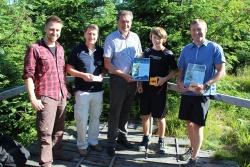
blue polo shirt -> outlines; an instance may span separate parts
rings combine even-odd
[[[107,37],[105,41],[104,48],[104,57],[110,58],[111,60],[112,65],[123,72],[128,74],[131,72],[132,66],[133,61],[135,57],[139,57],[142,53],[141,45],[140,40],[137,34],[133,32],[130,31],[127,38],[124,38],[121,33],[117,30],[118,31],[113,32],[109,35]]]
[[[223,50],[221,46],[214,42],[206,40],[202,45],[198,47],[198,46],[193,43],[191,43],[184,47],[179,58],[178,63],[178,68],[182,70],[183,74],[183,76],[182,80],[184,80],[184,75],[185,77],[187,67],[189,63],[193,64],[204,65],[206,66],[205,74],[203,83],[205,83],[210,79],[216,74],[216,69],[215,65],[224,63],[226,62]],[[203,94],[204,95],[212,95],[216,94],[216,86],[217,85],[213,84],[210,89]],[[186,95],[198,95],[192,92],[183,93]]]

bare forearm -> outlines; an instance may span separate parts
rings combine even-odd
[[[25,83],[26,87],[30,100],[35,99],[36,99],[35,90],[34,83],[32,79],[33,78],[29,78],[25,80]]]
[[[83,74],[83,72],[78,71],[72,68],[67,68],[67,73],[71,75],[72,76],[82,78]]]
[[[165,82],[166,82],[171,79],[177,75],[177,71],[171,71],[165,78]]]
[[[208,85],[211,85],[216,82],[223,78],[226,74],[225,69],[225,63],[218,65],[216,65],[217,72],[214,76],[213,78],[212,78],[208,81],[207,82]]]
[[[120,76],[124,78],[124,76],[125,78],[127,74],[126,74],[122,71],[113,66],[113,64],[112,64],[110,59],[106,58],[104,60],[105,69],[106,68],[110,74],[112,74]]]
[[[85,73],[77,70],[71,65],[67,64],[66,67],[66,69],[67,73],[68,73],[73,76],[80,78],[81,78],[86,81],[88,82],[92,82],[93,80],[94,75],[89,73]]]

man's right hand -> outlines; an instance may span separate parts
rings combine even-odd
[[[82,77],[81,77],[84,81],[88,82],[92,82],[93,80],[94,75],[93,75],[89,73],[82,73]]]
[[[124,73],[122,76],[127,82],[134,82],[134,80],[131,75],[127,74]]]
[[[178,90],[179,88],[180,92],[184,93],[185,92],[189,91],[189,89],[184,86],[183,82],[177,82]]]
[[[31,99],[31,103],[34,110],[35,109],[37,111],[43,110],[44,109],[44,105],[43,105],[41,100],[36,98],[32,98],[34,99]]]

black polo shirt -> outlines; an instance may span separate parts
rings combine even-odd
[[[69,58],[67,64],[71,65],[78,71],[86,73],[90,73],[96,76],[97,76],[102,73],[104,67],[103,48],[96,46],[96,50],[94,51],[93,56],[89,56],[89,50],[85,44],[86,43],[81,43],[73,49]],[[103,90],[102,83],[103,82],[86,82],[81,78],[76,77],[75,80],[75,84],[76,90],[84,91],[89,92],[98,92]]]

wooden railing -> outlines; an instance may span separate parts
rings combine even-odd
[[[218,93],[218,94],[215,95],[211,97],[211,99],[224,102],[225,103],[231,104],[242,107],[249,108],[250,108],[250,101],[249,99],[245,99],[233,96],[226,95]],[[26,92],[26,87],[24,86],[20,86],[15,88],[14,88],[4,91],[0,93],[0,100],[2,100],[14,97],[22,93]],[[168,83],[168,88],[169,90],[178,91],[177,85],[173,83]],[[67,79],[68,82],[72,82],[74,79],[74,77],[70,77],[71,76],[67,77]],[[106,81],[110,78],[107,77],[103,79]]]

